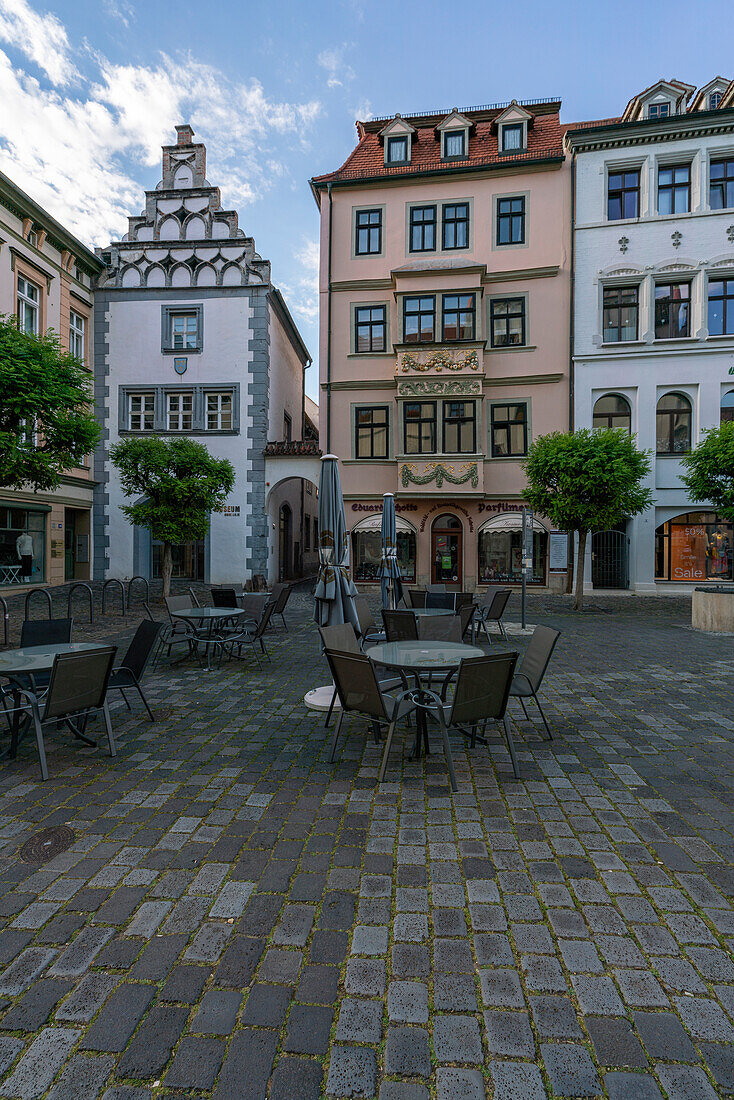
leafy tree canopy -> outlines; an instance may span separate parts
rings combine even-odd
[[[85,457],[93,451],[100,434],[99,425],[90,411],[93,401],[91,372],[78,360],[61,348],[57,337],[51,332],[41,337],[20,331],[16,317],[0,316],[0,485],[15,488],[26,487],[46,491],[56,487],[64,470],[80,465]]]
[[[701,441],[696,448],[681,459],[686,470],[683,481],[692,500],[698,502],[709,502],[726,518],[734,522],[734,422],[724,422],[720,427],[706,430]]]
[[[228,460],[213,458],[203,444],[188,438],[165,439],[154,437],[127,437],[111,449],[111,458],[118,468],[122,489],[128,497],[143,496],[142,500],[121,508],[132,524],[149,529],[153,538],[172,545],[204,538],[208,529],[209,513],[219,507],[233,487],[235,479],[234,469]]]

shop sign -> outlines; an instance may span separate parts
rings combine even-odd
[[[234,505],[224,505],[214,510],[223,516],[232,517],[240,517],[240,506]]]
[[[352,512],[367,512],[371,513],[378,512],[382,512],[383,507],[382,503],[371,503],[367,504],[354,502],[351,506]],[[404,503],[396,502],[395,506],[397,512],[401,512],[406,511],[413,512],[418,510],[418,505],[413,503]]]
[[[706,525],[685,525],[671,524],[670,539],[671,579],[687,581],[706,579],[707,540]]]
[[[466,508],[456,502],[452,501],[447,505],[446,501],[440,501],[436,503],[426,512],[421,521],[419,529],[421,533],[425,530],[426,524],[429,516],[437,511],[445,512],[449,507],[463,514],[467,521],[467,524],[470,532],[474,531],[473,520]]]
[[[524,506],[521,504],[506,502],[480,502],[477,507],[480,514],[485,512],[492,513],[503,513],[522,512]]]

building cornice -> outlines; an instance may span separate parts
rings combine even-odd
[[[281,292],[275,287],[271,287],[268,298],[273,308],[289,338],[305,369],[312,362],[312,358],[302,338],[289,310]]]
[[[495,270],[487,270],[486,264],[469,264],[460,268],[438,267],[429,269],[412,271],[403,268],[393,269],[400,278],[435,276],[462,273],[472,271],[480,274],[482,284],[489,284],[530,279],[554,277],[560,273],[560,265],[550,265],[541,267]],[[340,280],[332,282],[331,292],[389,290],[396,289],[396,278],[388,278]]]
[[[401,170],[400,174],[378,174],[366,173],[329,180],[325,179],[317,180],[312,178],[309,182],[318,206],[318,193],[327,189],[329,185],[333,188],[366,187],[381,187],[419,179],[462,176],[472,178],[481,178],[487,175],[521,175],[528,171],[534,172],[551,169],[559,169],[565,161],[565,156],[532,157],[523,161],[516,157],[511,163],[493,161],[484,165],[470,164],[465,166],[452,164],[430,169]]]
[[[549,373],[543,374],[497,377],[484,377],[483,382],[484,388],[499,386],[530,385],[545,384],[552,384],[560,382],[568,377],[563,373]]]
[[[565,136],[566,145],[575,153],[604,149],[645,145],[719,134],[734,134],[734,109],[718,110],[677,115],[662,119],[648,119],[568,130]]]

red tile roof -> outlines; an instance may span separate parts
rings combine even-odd
[[[358,122],[359,143],[338,170],[314,178],[312,182],[315,187],[331,182],[409,175],[417,172],[448,171],[465,168],[504,165],[521,166],[523,162],[563,157],[563,134],[559,119],[560,102],[555,101],[537,108],[525,107],[534,114],[528,130],[528,147],[524,153],[511,155],[499,153],[496,119],[505,109],[466,111],[460,112],[472,122],[466,159],[448,161],[441,160],[441,141],[434,129],[445,115],[404,117],[416,130],[412,137],[411,160],[408,165],[384,165],[384,146],[378,134],[389,120]]]

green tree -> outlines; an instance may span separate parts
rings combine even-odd
[[[692,500],[696,502],[709,502],[727,519],[734,522],[734,422],[724,422],[720,427],[705,430],[701,441],[691,452],[681,458],[686,471],[682,479]]]
[[[127,437],[112,448],[110,455],[119,472],[122,489],[128,497],[142,497],[136,503],[120,506],[132,524],[149,529],[152,538],[163,542],[163,596],[170,595],[173,545],[205,538],[208,527],[210,512],[221,505],[234,486],[235,476],[233,467],[228,460],[213,458],[203,444],[188,438],[165,439],[154,437]]]
[[[13,488],[30,487],[40,492],[57,488],[63,471],[81,464],[85,456],[92,452],[100,435],[99,425],[90,411],[93,400],[90,371],[68,352],[62,349],[54,333],[38,336],[20,331],[16,317],[0,316],[0,485]]]
[[[590,531],[606,529],[643,511],[653,503],[651,492],[641,484],[650,472],[649,453],[637,450],[633,439],[621,429],[594,431],[583,429],[568,433],[555,432],[537,438],[530,447],[524,467],[527,479],[525,498],[533,509],[549,518],[557,529],[578,534],[578,559],[574,608],[580,612],[583,608],[584,559],[587,536]]]

